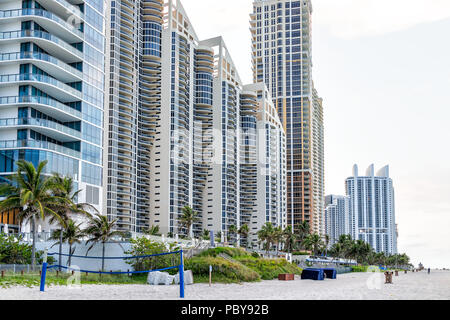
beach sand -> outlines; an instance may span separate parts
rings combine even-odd
[[[186,300],[208,300],[212,299],[225,300],[327,300],[331,299],[342,300],[363,300],[367,299],[378,300],[450,300],[450,271],[434,271],[429,275],[424,271],[419,273],[402,273],[397,277],[393,276],[393,284],[384,284],[384,274],[354,273],[339,275],[337,280],[326,280],[322,281],[300,280],[285,282],[275,280],[241,284],[213,284],[211,288],[206,284],[197,284],[186,286]],[[140,300],[173,300],[179,298],[179,286],[122,285],[84,285],[80,288],[61,286],[55,286],[47,287],[45,293],[39,292],[39,288],[13,287],[5,289],[0,289],[0,300]]]

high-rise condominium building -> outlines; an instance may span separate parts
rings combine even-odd
[[[20,159],[31,161],[36,167],[39,161],[47,160],[48,164],[44,172],[49,174],[55,172],[73,177],[77,188],[84,191],[78,195],[78,201],[91,203],[101,210],[102,204],[102,153],[104,90],[104,16],[105,4],[103,0],[1,0],[0,8],[0,176],[9,175],[16,170],[15,162]]]
[[[322,102],[313,86],[312,75],[312,54],[311,23],[312,9],[311,0],[254,0],[251,18],[251,26],[253,55],[252,57],[254,82],[264,82],[268,87],[285,130],[287,142],[287,210],[288,224],[294,227],[304,221],[310,222],[311,231],[323,235],[325,231],[324,218],[324,172],[323,117]]]
[[[329,237],[329,245],[336,243],[341,235],[347,235],[351,234],[350,213],[350,196],[342,196],[330,195],[325,197],[325,227],[326,233]]]
[[[285,161],[285,139],[281,124],[271,101],[267,101],[267,91],[263,85],[244,89],[228,49],[221,37],[204,40],[199,39],[180,1],[175,0],[155,1],[144,0],[133,2],[123,0],[113,2],[111,8],[108,63],[109,67],[108,135],[105,139],[108,149],[104,153],[109,162],[104,174],[109,178],[106,199],[108,216],[119,219],[121,231],[142,232],[152,225],[159,226],[162,233],[185,234],[188,230],[179,222],[184,209],[187,205],[199,213],[199,220],[193,224],[192,232],[197,235],[206,230],[218,231],[234,240],[237,234],[228,232],[231,225],[238,228],[245,223],[260,226],[265,223],[255,216],[267,214],[267,220],[285,224]],[[258,164],[257,125],[267,129],[262,133],[270,149],[268,157],[269,167],[265,174],[269,180],[269,193],[258,179]],[[254,130],[246,141],[242,133],[249,125]],[[257,207],[259,201],[267,202],[270,210]],[[240,144],[248,141],[248,147]],[[263,110],[260,101],[265,101]],[[271,117],[263,116],[264,112]]]
[[[118,219],[118,230],[143,233],[149,226],[150,212],[151,150],[155,141],[161,105],[161,33],[163,22],[163,0],[118,0],[109,2],[107,28],[107,49],[106,62],[108,66],[106,98],[105,109],[106,132],[104,141],[105,149],[105,162],[104,173],[107,183],[104,195],[105,211],[111,219]]]
[[[250,231],[250,239],[255,247],[258,239],[257,232],[265,223],[269,222],[284,229],[287,225],[286,206],[286,139],[284,129],[275,108],[269,91],[264,83],[244,85],[241,97],[250,101],[252,95],[255,96],[252,100],[257,102],[255,112],[248,112],[251,108],[245,109],[245,101],[241,102],[241,171],[241,224],[248,224]]]
[[[397,234],[395,218],[395,210],[394,191],[392,179],[389,176],[389,166],[384,167],[375,175],[373,164],[367,170],[365,176],[359,176],[357,164],[353,168],[353,176],[346,179],[346,192],[350,199],[350,220],[351,234],[353,238],[363,240],[371,245],[376,252],[384,252],[390,254],[397,254]]]

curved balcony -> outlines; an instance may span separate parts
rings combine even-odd
[[[61,101],[68,102],[82,99],[82,93],[66,84],[54,78],[48,76],[37,74],[25,73],[27,74],[9,74],[0,76],[0,86],[8,86],[12,84],[31,84],[45,92]]]
[[[40,149],[58,152],[67,156],[70,156],[78,159],[81,158],[81,153],[77,151],[63,146],[48,142],[44,141],[28,140],[12,140],[8,141],[0,141],[0,149],[21,149],[25,148],[30,149]]]
[[[76,121],[82,119],[82,113],[79,111],[55,100],[50,98],[38,96],[33,96],[14,96],[0,97],[0,105],[21,106],[21,105],[34,107],[36,109],[43,112],[52,117],[60,119],[62,121]]]
[[[74,82],[83,80],[83,73],[77,69],[48,54],[36,52],[15,52],[11,53],[6,53],[0,54],[0,64],[4,63],[5,64],[12,62],[21,61],[21,63],[34,62],[36,66],[52,74],[57,74],[67,82]],[[44,63],[39,63],[42,61]]]
[[[7,118],[5,119],[0,119],[0,129],[7,128],[37,127],[41,129],[41,131],[46,131],[44,134],[55,138],[63,142],[74,141],[72,140],[81,139],[82,135],[81,132],[56,122],[50,120],[34,118]]]
[[[72,3],[65,0],[40,0],[40,3],[45,7],[50,8],[60,16],[64,19],[69,19],[82,21],[85,20],[85,15],[79,9],[79,8]],[[76,2],[81,4],[81,1]]]
[[[14,21],[25,21],[30,19],[30,17],[33,17],[35,21],[39,23],[43,28],[47,30],[51,30],[54,34],[68,42],[82,42],[84,37],[83,33],[72,25],[53,13],[46,10],[33,8],[24,8],[22,9],[17,9],[0,11],[0,21],[4,21],[8,22],[8,20],[14,19]]]
[[[47,52],[53,56],[57,57],[64,61],[69,63],[83,60],[83,53],[63,40],[47,32],[34,30],[19,30],[15,31],[1,32],[0,35],[0,42],[10,42],[17,43],[17,39],[22,39],[26,41],[34,40],[37,44]]]

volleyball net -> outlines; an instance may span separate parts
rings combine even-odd
[[[180,298],[184,298],[184,291],[185,287],[184,278],[184,273],[183,250],[165,253],[137,256],[115,257],[101,257],[89,256],[71,255],[44,251],[44,261],[42,267],[40,287],[41,292],[45,292],[45,287],[47,272],[54,269],[70,271],[80,273],[106,275],[120,275],[147,274],[154,272],[160,272],[178,269],[180,292]],[[59,256],[81,259],[102,260],[102,266],[104,261],[113,260],[119,260],[128,261],[135,260],[134,265],[137,270],[117,271],[112,270],[108,271],[101,270],[101,271],[83,269],[70,266],[63,266],[59,260],[57,265],[48,265],[47,260],[47,256]]]

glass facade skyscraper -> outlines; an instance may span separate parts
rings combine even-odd
[[[16,170],[15,162],[21,158],[37,165],[39,161],[47,160],[46,174],[55,172],[72,177],[76,183],[76,188],[84,190],[79,196],[79,201],[88,202],[101,209],[102,203],[103,128],[105,27],[104,22],[105,1],[101,0],[6,0],[0,2],[0,162],[0,176],[9,175]]]
[[[323,117],[322,102],[314,88],[312,77],[312,32],[311,28],[312,6],[310,0],[254,0],[253,5],[253,11],[251,15],[252,54],[254,82],[265,82],[273,98],[274,103],[286,132],[287,144],[287,202],[288,224],[294,228],[303,221],[309,222],[312,231],[324,235],[324,177],[323,136]]]

